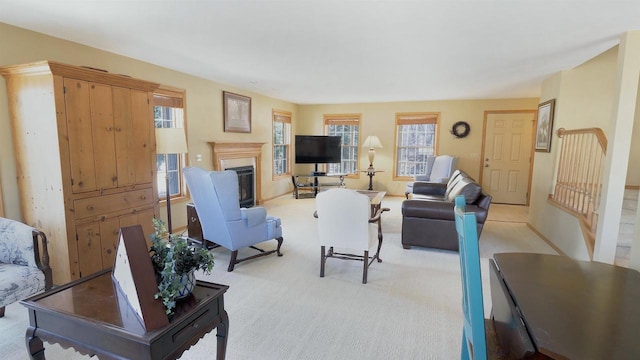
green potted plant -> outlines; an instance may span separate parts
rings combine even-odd
[[[188,296],[195,285],[195,270],[204,270],[206,275],[212,271],[214,264],[213,254],[206,249],[190,245],[186,239],[170,234],[165,239],[164,235],[167,231],[163,221],[153,218],[154,232],[151,236],[152,244],[150,250],[152,262],[157,275],[159,292],[154,295],[156,299],[161,298],[168,315],[172,315],[176,304],[176,300]]]

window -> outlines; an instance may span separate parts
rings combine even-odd
[[[394,173],[396,177],[411,177],[418,174],[426,174],[426,163],[427,155],[434,155],[436,151],[437,125],[439,113],[396,113],[396,154],[395,171]]]
[[[361,114],[337,114],[335,115],[324,115],[324,122],[326,135],[341,137],[341,146],[342,150],[341,163],[335,163],[327,164],[327,172],[330,174],[340,173],[347,174],[358,174],[359,138],[359,126],[361,118]]]
[[[154,122],[155,128],[185,128],[184,100],[185,96],[184,91],[178,91],[159,89],[154,93]],[[160,199],[166,199],[166,179],[167,173],[169,178],[169,192],[171,197],[175,197],[184,196],[184,188],[182,180],[182,171],[185,161],[185,154],[157,154],[156,157],[158,191]]]
[[[291,112],[276,110],[272,110],[273,128],[273,178],[292,174],[291,173],[291,159],[290,154],[291,132]]]

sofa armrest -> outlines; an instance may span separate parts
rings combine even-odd
[[[405,200],[402,204],[402,213],[403,217],[423,218],[455,221],[454,212],[454,204],[447,201],[409,200]],[[468,204],[465,208],[465,212],[472,212],[476,214],[476,219],[479,224],[483,224],[487,218],[488,209],[474,204]]]
[[[402,204],[402,213],[403,217],[426,218],[448,220],[454,221],[454,207],[452,203],[444,201],[413,200],[412,200],[405,200]]]
[[[420,182],[414,182],[413,187],[413,193],[420,195],[431,195],[442,196],[446,193],[447,187],[447,183]]]

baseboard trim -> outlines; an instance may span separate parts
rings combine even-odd
[[[525,224],[538,236],[544,241],[559,254],[563,256],[567,256],[563,251],[554,244],[540,232],[530,223],[528,222]]]

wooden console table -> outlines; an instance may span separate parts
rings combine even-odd
[[[174,316],[166,327],[146,332],[144,328],[124,298],[120,298],[111,278],[111,269],[106,270],[21,301],[24,306],[28,308],[30,324],[26,334],[27,349],[32,359],[45,359],[43,340],[50,343],[58,343],[65,347],[72,347],[81,354],[97,355],[101,358],[126,359],[175,359],[213,329],[217,327],[217,360],[225,359],[229,319],[225,310],[223,296],[229,286],[198,281],[192,294],[177,303]]]
[[[296,175],[292,175],[292,182],[294,186],[294,195],[297,200],[303,194],[300,194],[300,190],[308,190],[310,195],[315,197],[320,190],[325,187],[345,187],[344,179],[347,174],[327,174],[323,175],[305,174],[300,174]],[[333,182],[327,183],[323,183],[319,182],[319,178],[334,178],[338,180]],[[301,182],[299,178],[307,178],[307,182]]]
[[[522,344],[531,343],[534,347],[534,358],[569,359],[640,359],[640,343],[637,338],[637,332],[640,327],[640,273],[631,269],[595,262],[579,261],[563,256],[523,253],[494,254],[494,260],[490,260],[492,312],[498,341],[502,347],[517,353]]]

